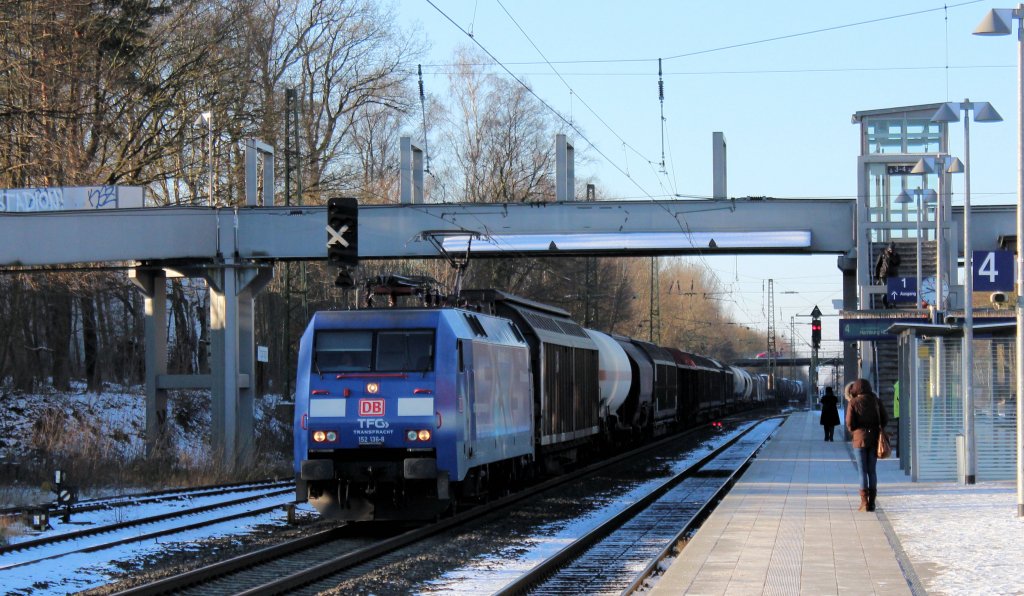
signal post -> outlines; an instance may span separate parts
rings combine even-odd
[[[809,384],[816,393],[818,389],[818,376],[817,372],[818,364],[818,358],[821,341],[821,319],[822,313],[816,305],[811,314],[812,319],[811,326],[811,339],[812,347],[811,364],[809,372]],[[814,405],[812,400],[810,408]]]

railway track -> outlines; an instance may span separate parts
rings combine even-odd
[[[4,545],[0,550],[0,572],[5,578],[4,586],[13,589],[19,581],[32,577],[33,571],[42,569],[47,581],[59,581],[52,570],[65,568],[69,571],[92,558],[93,565],[100,565],[103,559],[93,554],[137,543],[156,542],[163,538],[190,532],[200,532],[205,528],[266,514],[294,502],[294,483],[285,481],[268,482],[203,488],[195,491],[172,491],[135,497],[89,502],[86,511],[79,510],[78,524],[92,524],[84,528],[80,525],[62,524],[62,532]],[[112,515],[119,519],[110,523],[99,521]]]
[[[498,595],[624,594],[633,592],[654,572],[660,562],[672,555],[738,477],[760,447],[779,426],[779,421],[772,420],[760,423],[707,456],[695,465],[671,478],[632,505],[577,539],[499,591]]]
[[[67,514],[73,517],[92,512],[126,509],[148,504],[217,496],[267,488],[294,486],[294,482],[289,479],[272,479],[270,480],[224,483],[186,489],[174,488],[135,494],[114,496],[80,501],[69,507],[61,507],[48,503],[29,507],[23,506],[0,509],[0,518],[12,520],[23,518],[45,507],[54,516]]]
[[[165,493],[148,494],[135,499],[122,497],[108,500],[97,500],[80,507],[74,515],[79,518],[78,525],[63,524],[60,531],[36,538],[14,542],[0,547],[0,570],[25,563],[10,564],[11,554],[63,543],[68,543],[95,536],[120,534],[122,530],[141,527],[188,517],[255,502],[268,497],[277,497],[294,492],[294,483],[289,481],[276,481],[264,483],[224,486],[187,491],[176,490]],[[102,512],[110,514],[89,519],[81,519],[86,512]],[[147,515],[134,514],[145,509],[160,510],[164,511]],[[174,531],[176,527],[172,526],[156,535],[165,535]],[[220,499],[227,496],[241,495],[248,495],[232,499]],[[112,518],[119,520],[108,523],[102,520]],[[203,501],[203,505],[191,505],[196,501]],[[81,524],[91,527],[78,529]]]
[[[507,516],[507,511],[544,493],[599,472],[612,466],[621,465],[643,454],[665,448],[680,437],[671,437],[640,449],[619,455],[571,474],[553,479],[531,488],[477,507],[430,525],[389,536],[368,537],[355,534],[366,529],[365,525],[344,526],[310,537],[273,547],[122,592],[128,594],[191,593],[200,594],[247,594],[312,593],[341,584],[366,586],[371,593],[389,593],[392,589],[368,579],[364,585],[359,578],[390,565],[400,567],[414,555],[406,551],[411,548],[440,549],[473,524],[486,526],[491,519]],[[394,593],[401,592],[405,588],[395,588]]]

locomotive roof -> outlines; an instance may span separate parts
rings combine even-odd
[[[545,304],[498,290],[492,289],[468,289],[461,292],[460,297],[465,299],[470,302],[479,302],[492,304],[502,302],[515,305],[544,313],[553,316],[565,318],[571,318],[570,312],[555,306]]]

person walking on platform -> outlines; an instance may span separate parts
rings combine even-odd
[[[876,472],[877,450],[880,432],[884,432],[888,419],[884,405],[874,393],[868,380],[860,378],[847,386],[846,426],[852,437],[852,446],[860,477],[860,492],[861,502],[859,511],[875,511],[877,488],[877,476]]]
[[[838,407],[838,398],[834,393],[831,387],[826,387],[824,395],[820,398],[821,408],[821,412],[819,422],[824,428],[824,441],[830,442],[834,441],[834,432],[835,428],[840,422],[837,409]]]

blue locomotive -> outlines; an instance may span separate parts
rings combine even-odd
[[[456,502],[511,490],[538,474],[557,473],[599,447],[643,440],[766,401],[767,395],[749,373],[700,356],[638,340],[583,328],[564,310],[493,290],[466,290],[460,295],[470,307],[430,306],[376,308],[315,313],[300,341],[296,390],[294,452],[298,499],[307,499],[323,516],[343,520],[430,519]]]

